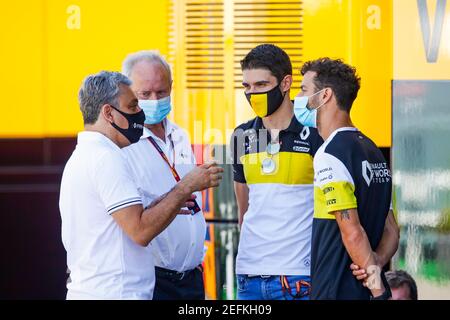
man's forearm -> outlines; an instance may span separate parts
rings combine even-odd
[[[238,205],[238,211],[239,213],[238,218],[238,222],[239,226],[242,226],[243,220],[243,218],[245,213],[248,209],[248,205],[247,203],[243,209],[243,207]]]
[[[398,248],[399,242],[399,229],[392,211],[390,211],[386,219],[385,226],[382,237],[376,251],[381,266],[385,266],[390,260],[396,252]]]
[[[359,221],[358,213],[356,209],[347,209],[349,210],[335,211],[336,220],[340,230],[343,243],[349,255],[353,262],[367,270],[371,280],[368,284],[373,296],[378,296],[382,294],[385,289],[380,277],[381,269],[378,265],[376,257],[371,247],[366,233]]]
[[[243,217],[248,208],[249,193],[248,186],[245,184],[235,182],[234,184],[235,194],[237,202],[238,210],[238,220],[239,226],[241,226],[243,221]]]
[[[345,247],[353,262],[355,262],[360,265],[373,277],[373,284],[368,286],[374,296],[378,296],[382,294],[385,289],[381,281],[380,274],[381,271],[378,265],[377,260],[371,248],[366,234],[362,227],[359,231],[354,231],[354,234],[344,236],[342,235],[343,242]]]
[[[362,227],[347,233],[344,232],[341,234],[344,245],[353,262],[365,268],[370,266],[376,264],[376,260],[370,245],[366,234]]]
[[[389,234],[386,234],[386,236],[384,235],[379,245],[376,250],[376,253],[378,257],[380,265],[383,267],[388,263],[396,252],[398,247],[398,238],[393,236]]]
[[[184,207],[192,192],[180,182],[155,205],[145,210],[141,217],[142,223],[141,225],[148,229],[143,234],[148,235],[148,239],[145,240],[149,242],[165,229],[173,220],[179,212],[182,207]]]

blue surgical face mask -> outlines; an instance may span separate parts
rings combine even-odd
[[[324,103],[315,108],[313,108],[308,104],[309,98],[321,92],[326,89],[323,89],[310,96],[295,97],[294,102],[294,114],[298,121],[305,126],[317,128],[317,111],[320,107],[324,105]]]
[[[145,124],[156,124],[162,122],[167,116],[171,110],[171,103],[170,96],[157,100],[139,100],[139,107],[144,110],[145,116]]]

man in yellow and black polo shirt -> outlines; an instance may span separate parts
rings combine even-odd
[[[390,208],[391,194],[391,175],[386,161],[381,152],[373,142],[353,125],[349,113],[360,86],[360,80],[355,73],[355,69],[338,60],[324,58],[305,63],[301,71],[303,78],[300,95],[295,99],[294,112],[298,120],[305,125],[318,128],[319,133],[325,141],[314,157],[315,186],[315,202],[312,241],[312,288],[311,299],[388,299],[391,294],[382,269],[398,248],[398,228]],[[361,282],[353,275],[350,267],[352,262],[370,276]]]
[[[253,48],[241,62],[243,73],[243,84],[246,96],[257,117],[237,127],[231,140],[236,198],[238,203],[241,230],[236,267],[238,282],[238,299],[264,300],[287,299],[308,299],[310,286],[310,262],[311,230],[313,214],[313,155],[323,142],[316,129],[305,127],[296,120],[289,94],[292,83],[292,67],[288,55],[281,49],[273,45],[264,44]]]

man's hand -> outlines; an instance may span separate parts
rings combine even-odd
[[[145,209],[151,208],[154,207],[164,199],[167,195],[167,193],[160,196],[151,202]],[[192,195],[187,200],[185,204],[186,207],[191,207],[195,205],[194,200],[198,197],[194,194],[190,194]],[[180,212],[177,214],[186,215],[191,214],[191,210],[185,209],[180,209]]]
[[[194,169],[185,176],[180,182],[181,185],[189,190],[190,193],[207,189],[211,187],[217,187],[219,184],[222,177],[221,173],[224,171],[223,168],[217,166],[217,162],[210,162],[199,166]]]
[[[359,267],[357,264],[353,263],[352,263],[350,267],[351,271],[352,269],[353,277],[354,275],[357,279],[358,280],[363,281],[363,284],[365,287],[364,280],[367,279],[368,275],[365,269]]]
[[[368,280],[370,276],[368,273],[368,271],[358,265],[354,263],[353,262],[350,266],[350,270],[351,269],[353,274],[357,279],[358,280],[362,281],[363,286],[368,287]],[[376,267],[383,268],[380,264],[380,260],[376,252],[373,252],[374,257],[376,261]]]

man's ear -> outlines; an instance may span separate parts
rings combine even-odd
[[[292,75],[286,75],[282,81],[281,82],[281,89],[283,92],[287,92],[291,87],[293,82],[293,78]]]
[[[334,94],[334,91],[330,88],[328,87],[324,89],[324,90],[321,94],[322,98],[322,101],[324,104],[330,102]]]
[[[113,109],[111,105],[107,104],[104,104],[101,108],[101,110],[100,115],[108,122],[113,123],[114,121],[114,117],[113,119],[112,113]]]

